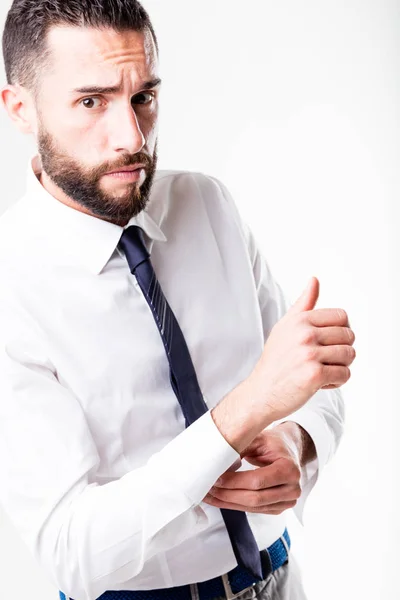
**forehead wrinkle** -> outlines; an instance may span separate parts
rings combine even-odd
[[[132,40],[131,36],[105,36],[104,38],[96,40],[97,52],[100,56],[106,60],[112,60],[121,56],[121,60],[127,60],[136,58],[140,58],[146,61],[152,62],[153,61],[151,40],[148,35],[142,35],[140,41],[136,39]]]
[[[69,74],[66,80],[78,77],[83,86],[95,83],[95,77],[100,85],[115,85],[119,79],[120,87],[125,87],[124,82],[129,84],[135,80],[150,80],[155,74],[158,60],[153,48],[151,35],[131,34],[118,34],[109,30],[99,32],[95,30],[89,31],[81,31],[67,28],[61,30],[61,35],[53,38],[54,47],[59,73]],[[65,48],[68,44],[69,50],[65,53]]]
[[[136,52],[128,51],[122,52],[119,50],[114,50],[116,51],[105,52],[100,53],[101,58],[106,62],[113,62],[119,64],[122,62],[135,62],[139,59],[145,63],[146,55],[142,52]]]

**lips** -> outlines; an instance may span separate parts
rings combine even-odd
[[[124,172],[131,172],[139,170],[145,167],[141,163],[140,165],[124,167],[122,167],[116,170],[107,173],[105,174],[110,174]]]

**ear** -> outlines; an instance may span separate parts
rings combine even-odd
[[[34,133],[35,129],[35,113],[32,98],[28,91],[19,85],[7,85],[1,89],[0,94],[1,100],[4,108],[21,133],[28,134]]]

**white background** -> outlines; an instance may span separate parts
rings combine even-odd
[[[316,307],[344,307],[356,336],[357,357],[352,366],[352,378],[342,389],[347,409],[346,433],[334,460],[327,466],[307,502],[303,529],[290,511],[288,515],[294,552],[302,568],[304,584],[309,600],[400,599],[398,568],[399,557],[398,474],[399,445],[395,439],[399,412],[393,375],[400,359],[396,341],[399,334],[396,237],[398,227],[400,102],[399,49],[400,2],[392,0],[281,1],[253,0],[245,3],[238,0],[144,0],[158,35],[161,53],[160,72],[162,77],[159,167],[202,171],[220,178],[229,187],[243,217],[248,221],[273,272],[292,302],[299,296],[312,274],[320,280],[320,296]],[[20,541],[5,515],[0,513],[0,597],[15,600],[26,597],[56,600],[59,592],[48,581]],[[26,161],[33,143],[16,132],[4,111],[0,114],[2,191],[0,213],[23,192]],[[0,18],[3,24],[9,4],[0,7]]]

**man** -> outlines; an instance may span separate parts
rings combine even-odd
[[[292,507],[301,521],[304,503],[324,466],[337,449],[343,430],[343,400],[338,388],[348,380],[354,355],[354,337],[344,309],[314,309],[318,296],[318,279],[312,278],[302,296],[290,307],[225,186],[214,177],[182,171],[157,171],[157,133],[160,86],[157,39],[146,12],[136,0],[15,0],[8,14],[2,42],[8,84],[2,90],[3,105],[21,132],[33,135],[39,149],[28,165],[26,194],[2,215],[0,222],[0,501],[25,543],[60,591],[60,598],[136,600],[242,598],[304,599],[304,593],[285,524],[285,511]]]

